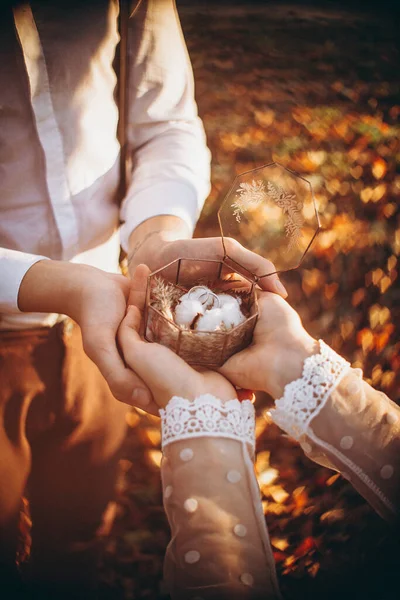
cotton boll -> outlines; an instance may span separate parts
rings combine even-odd
[[[204,308],[202,304],[197,300],[192,300],[186,299],[182,301],[182,297],[175,309],[175,321],[178,325],[190,327],[192,323],[196,316],[204,314]]]
[[[241,311],[239,306],[236,301],[233,303],[226,303],[222,308],[222,321],[224,325],[227,329],[230,329],[237,326],[241,323],[245,321],[245,318]]]
[[[217,295],[220,303],[220,307],[222,307],[226,305],[237,304],[235,305],[240,306],[242,299],[239,297],[235,297],[229,294],[222,293]]]
[[[241,299],[240,297],[235,297],[229,294],[219,294],[218,296],[221,307],[223,312],[222,317],[222,321],[227,330],[237,326],[245,320],[245,318],[240,309]]]
[[[187,300],[193,299],[191,300],[196,300],[196,298],[189,298],[189,292],[188,292],[184,294],[179,298],[179,302],[181,303]]]
[[[201,331],[215,331],[219,329],[221,325],[223,317],[222,308],[214,308],[206,311],[199,319],[196,324],[196,330]]]
[[[222,325],[223,325],[226,330],[232,329],[246,320],[240,309],[238,304],[234,298],[234,302],[225,304],[222,308],[214,308],[205,312],[204,315],[199,318],[196,325],[196,330],[201,331],[213,331],[220,330]]]

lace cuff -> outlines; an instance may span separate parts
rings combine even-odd
[[[204,394],[191,401],[180,397],[174,396],[164,409],[160,409],[162,436],[162,449],[164,449],[167,445],[180,440],[203,437],[218,437],[232,439],[247,443],[254,452],[255,445],[255,412],[252,403],[248,400],[240,402],[236,399],[223,402],[210,394]]]
[[[271,417],[276,424],[297,441],[306,433],[310,422],[322,409],[333,391],[350,368],[350,364],[335,352],[321,340],[319,340],[320,353],[309,357],[305,361],[301,378],[286,385],[283,397],[275,401],[275,409],[270,411]]]

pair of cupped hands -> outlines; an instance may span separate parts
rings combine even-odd
[[[236,387],[254,390],[262,390],[277,398],[281,396],[285,385],[300,376],[304,359],[316,351],[316,342],[304,329],[296,312],[284,299],[287,294],[272,262],[246,249],[233,239],[225,238],[223,248],[221,238],[167,239],[167,233],[154,230],[156,224],[151,223],[151,235],[141,232],[141,241],[130,254],[129,277],[105,272],[94,267],[66,261],[40,260],[29,269],[21,282],[18,299],[18,308],[23,312],[37,312],[66,314],[80,326],[84,351],[98,367],[116,399],[154,413],[174,395],[193,398],[204,393],[212,393],[224,400],[236,397]],[[145,293],[149,269],[154,271],[182,256],[201,261],[203,272],[195,275],[206,280],[212,277],[213,267],[209,273],[210,261],[221,260],[224,255],[231,258],[233,271],[243,267],[245,273],[260,275],[271,273],[266,277],[260,277],[258,283],[259,315],[251,346],[231,357],[218,371],[196,371],[165,347],[142,340]],[[178,235],[173,228],[173,236]]]
[[[192,399],[204,393],[211,393],[223,399],[236,398],[236,388],[266,391],[275,398],[281,397],[285,385],[300,376],[304,359],[315,352],[316,342],[303,328],[298,314],[284,299],[287,294],[271,262],[246,249],[234,240],[227,238],[223,249],[220,238],[207,238],[165,240],[162,234],[155,233],[133,253],[129,268],[130,278],[105,272],[90,266],[59,261],[43,260],[33,265],[22,281],[19,296],[19,307],[22,311],[66,314],[80,325],[84,350],[102,373],[116,399],[154,413],[174,395]],[[248,272],[261,275],[267,273],[272,274],[258,280],[259,315],[251,346],[233,356],[217,371],[196,371],[166,347],[143,341],[143,312],[148,274],[181,256],[204,260],[221,260],[225,251],[236,265],[240,265]],[[211,273],[203,273],[205,279]]]
[[[232,356],[218,371],[194,369],[181,358],[169,349],[157,343],[148,343],[143,339],[144,325],[144,311],[147,278],[150,271],[146,265],[139,265],[133,273],[126,314],[118,330],[118,341],[126,366],[132,369],[141,380],[139,385],[148,389],[152,399],[146,403],[140,403],[139,396],[137,405],[157,415],[159,407],[165,406],[173,395],[191,399],[206,393],[211,393],[222,400],[234,399],[237,395],[236,386],[240,388],[265,391],[276,397],[280,395],[286,383],[301,374],[301,363],[312,348],[315,342],[304,330],[298,315],[283,298],[275,293],[258,290],[259,314],[251,346]]]
[[[173,396],[180,396],[191,400],[205,393],[210,393],[222,400],[237,398],[237,388],[265,391],[275,398],[280,397],[286,384],[300,376],[304,359],[315,352],[316,341],[304,330],[298,314],[283,297],[267,289],[258,289],[259,316],[251,345],[242,351],[232,356],[218,371],[206,370],[197,370],[188,365],[184,360],[167,348],[157,343],[148,343],[143,339],[144,327],[144,312],[147,278],[150,272],[146,265],[142,264],[136,267],[132,274],[126,314],[119,327],[117,337],[120,349],[127,368],[131,369],[139,379],[137,390],[141,390],[136,399],[134,394],[132,403],[156,415],[160,407],[164,407]],[[274,287],[271,282],[264,282],[265,288]]]

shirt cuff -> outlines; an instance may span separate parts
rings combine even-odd
[[[129,237],[134,229],[143,222],[152,217],[164,215],[169,215],[181,218],[188,226],[192,234],[193,233],[198,217],[199,210],[197,198],[197,193],[193,187],[188,183],[175,181],[170,181],[156,184],[129,197],[125,201],[124,219],[125,221],[121,228],[121,245],[125,252],[128,252]]]
[[[20,285],[27,271],[37,262],[44,260],[49,260],[48,257],[30,254],[8,249],[0,248],[0,279],[1,283],[0,290],[0,312],[7,313],[20,313],[18,306],[18,296]]]

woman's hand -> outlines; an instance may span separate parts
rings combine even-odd
[[[241,352],[232,356],[218,371],[239,387],[265,391],[275,398],[282,396],[285,385],[301,376],[303,363],[306,357],[311,355],[318,351],[318,344],[303,328],[299,315],[284,299],[275,294],[260,291],[258,296],[259,308],[259,316],[255,329],[252,344]]]
[[[236,397],[236,392],[233,386],[221,375],[212,371],[199,372],[192,368],[182,359],[164,346],[154,343],[148,343],[142,340],[140,334],[145,297],[146,281],[149,270],[145,265],[139,265],[134,272],[132,289],[129,299],[127,314],[120,326],[118,334],[118,339],[125,361],[139,376],[149,388],[157,405],[161,407],[165,406],[173,395],[180,396],[190,400],[204,393],[211,393],[222,400],[228,400]]]

